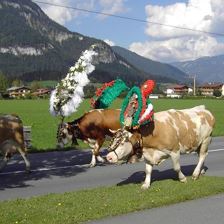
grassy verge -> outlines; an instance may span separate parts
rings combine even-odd
[[[218,177],[202,177],[197,181],[193,181],[189,178],[187,184],[181,184],[180,182],[171,180],[158,181],[152,184],[151,188],[145,191],[140,190],[140,184],[131,184],[122,186],[102,187],[94,189],[73,192],[61,194],[51,194],[44,196],[36,197],[29,199],[18,199],[14,201],[6,201],[0,203],[0,223],[13,223],[22,224],[30,223],[35,224],[39,223],[44,224],[44,223],[51,224],[51,223],[58,224],[64,223],[68,224],[81,223],[90,220],[99,219],[104,217],[118,215],[140,210],[181,202],[224,192],[224,178]]]

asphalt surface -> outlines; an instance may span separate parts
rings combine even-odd
[[[0,201],[18,198],[24,198],[51,193],[56,193],[96,187],[100,186],[117,185],[132,183],[138,183],[143,181],[145,176],[145,166],[144,162],[132,164],[115,165],[103,164],[90,169],[88,165],[91,158],[91,154],[90,150],[81,151],[77,150],[72,150],[70,151],[60,151],[45,153],[38,153],[30,154],[29,158],[31,162],[31,168],[32,172],[28,175],[24,170],[25,166],[23,161],[19,155],[15,155],[4,170],[0,174]],[[224,176],[224,137],[218,137],[213,139],[213,141],[209,148],[210,151],[205,164],[208,169],[206,175]],[[176,174],[173,170],[171,160],[169,159],[157,167],[154,167],[152,177],[152,181],[158,181],[163,179],[176,178]],[[190,155],[181,155],[181,161],[182,171],[187,175],[191,175],[197,162],[197,154],[192,154]]]
[[[91,157],[91,152],[88,150],[83,151],[73,150],[71,151],[66,151],[43,153],[38,153],[30,154],[29,158],[31,162],[31,168],[32,172],[28,175],[24,170],[25,166],[23,161],[19,155],[15,155],[4,170],[0,174],[0,201],[21,198],[27,198],[33,196],[42,195],[50,193],[60,193],[68,191],[72,191],[81,189],[92,188],[99,186],[120,185],[131,183],[139,183],[143,181],[145,176],[145,166],[144,162],[129,164],[118,165],[102,164],[93,168],[88,167]],[[157,223],[164,223],[169,224],[173,223],[190,224],[194,223],[213,224],[219,224],[224,223],[224,194],[202,199],[181,203],[160,208],[151,209],[120,216],[89,222],[89,224],[108,224],[112,223],[135,224],[139,222],[142,224],[148,223],[152,224]],[[206,175],[219,176],[224,176],[224,137],[215,137],[209,148],[209,153],[205,165],[207,169]],[[159,181],[165,179],[176,179],[176,174],[173,170],[171,160],[169,159],[157,167],[153,168],[152,181]],[[181,155],[181,161],[182,170],[185,175],[191,175],[197,163],[197,154]],[[104,150],[102,153],[105,154]]]
[[[116,223],[131,224],[135,224],[139,223],[144,224],[224,224],[224,194],[221,195],[218,195],[206,198],[176,204],[164,207],[146,210],[140,212],[136,212],[121,216],[114,217],[87,223],[90,224],[112,224]]]

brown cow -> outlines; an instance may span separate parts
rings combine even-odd
[[[4,115],[0,116],[0,151],[3,155],[3,159],[0,164],[0,171],[4,168],[8,161],[17,150],[21,155],[25,162],[26,166],[26,170],[29,171],[30,169],[30,163],[26,156],[26,150],[24,140],[23,129],[23,125],[21,120],[18,116],[14,115]]]
[[[169,157],[171,157],[175,171],[176,171],[181,182],[186,182],[186,178],[182,172],[179,162],[180,153],[189,153],[195,151],[199,154],[199,160],[193,174],[192,178],[196,180],[200,174],[204,172],[203,165],[208,152],[208,146],[211,140],[211,136],[215,122],[213,115],[203,106],[199,106],[190,109],[178,110],[171,110],[155,113],[154,122],[140,128],[139,132],[131,133],[126,130],[118,131],[112,143],[109,148],[111,152],[107,156],[107,160],[112,163],[116,163],[120,160],[126,159],[136,151],[136,148],[141,149],[146,165],[146,177],[142,188],[146,189],[150,186],[152,169],[153,165],[158,165],[163,161]]]
[[[77,139],[80,139],[89,144],[92,149],[92,159],[90,165],[92,167],[96,165],[96,159],[101,162],[104,162],[104,159],[99,155],[99,151],[105,140],[106,135],[113,136],[109,129],[116,130],[121,128],[119,119],[120,117],[120,110],[110,109],[96,109],[90,111],[86,113],[81,117],[71,122],[63,123],[59,126],[57,138],[58,140],[58,145],[61,147],[72,141],[72,142],[77,143]]]

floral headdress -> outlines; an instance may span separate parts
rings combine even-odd
[[[91,106],[96,109],[100,108],[100,109],[104,108],[108,108],[111,104],[123,91],[127,91],[129,89],[126,85],[121,79],[117,79],[107,83],[104,83],[101,87],[96,89],[95,95],[92,99],[91,97]]]
[[[70,67],[69,71],[64,79],[63,79],[57,84],[56,89],[52,91],[50,99],[50,113],[55,116],[59,115],[63,117],[68,116],[72,113],[76,111],[80,104],[83,100],[84,95],[83,88],[90,82],[87,75],[94,71],[95,67],[92,63],[93,56],[98,54],[94,50],[94,44],[89,49],[83,52],[78,60],[74,66]]]

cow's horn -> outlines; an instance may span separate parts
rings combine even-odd
[[[109,131],[113,134],[117,132],[117,130],[115,130],[109,129]]]

